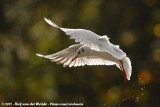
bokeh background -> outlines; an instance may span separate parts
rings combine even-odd
[[[97,107],[106,106],[110,107],[114,106],[131,107],[158,107],[160,104],[160,0],[71,0],[15,0],[1,0],[0,3],[0,102],[51,102],[62,103],[71,102],[82,103],[86,106],[91,107]],[[89,66],[73,68],[65,67],[65,68],[61,65],[56,65],[56,63],[52,63],[48,60],[35,55],[36,53],[51,54],[66,48],[72,44],[74,44],[74,40],[70,40],[69,37],[59,30],[50,26],[43,20],[44,16],[55,21],[60,26],[68,28],[82,28],[94,31],[95,32],[100,35],[108,35],[112,44],[120,45],[120,48],[125,52],[131,60],[133,68],[133,71],[130,82],[125,83],[123,77],[119,69],[115,66]]]

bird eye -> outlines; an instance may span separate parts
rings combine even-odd
[[[78,53],[79,54],[80,54],[79,50]]]
[[[84,52],[84,49],[82,47],[82,52]]]

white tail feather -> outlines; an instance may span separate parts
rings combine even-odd
[[[126,75],[128,80],[130,80],[131,75],[132,71],[132,68],[130,59],[127,57],[125,57],[122,59],[125,71]]]
[[[55,24],[55,23],[48,19],[44,17],[44,20],[50,25],[57,28],[61,28]]]

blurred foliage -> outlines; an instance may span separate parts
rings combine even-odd
[[[71,0],[73,1],[65,0],[6,0],[1,0],[0,3],[0,79],[0,102],[13,102],[17,101],[22,102],[76,102],[80,102],[87,106],[102,106],[106,105],[111,106],[117,106],[119,105],[125,107],[155,107],[159,105],[160,89],[160,0]],[[47,17],[55,21],[59,26],[70,28],[82,28],[91,30],[98,34],[103,35],[107,34],[110,39],[111,43],[120,45],[121,49],[125,51],[132,61],[133,71],[130,82],[124,83],[120,70],[114,66],[107,67],[105,66],[89,66],[73,68],[65,67],[52,63],[48,60],[36,56],[35,53],[50,54],[66,48],[72,44],[74,44],[74,41],[69,39],[64,33],[48,25],[43,19],[43,17]],[[140,97],[140,101],[136,102],[134,97],[139,96],[142,90],[140,88],[145,85],[144,95]],[[126,97],[127,101],[123,101]],[[143,82],[139,81],[140,78]]]

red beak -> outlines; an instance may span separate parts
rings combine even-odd
[[[74,61],[77,57],[77,56],[73,58],[72,61]]]

